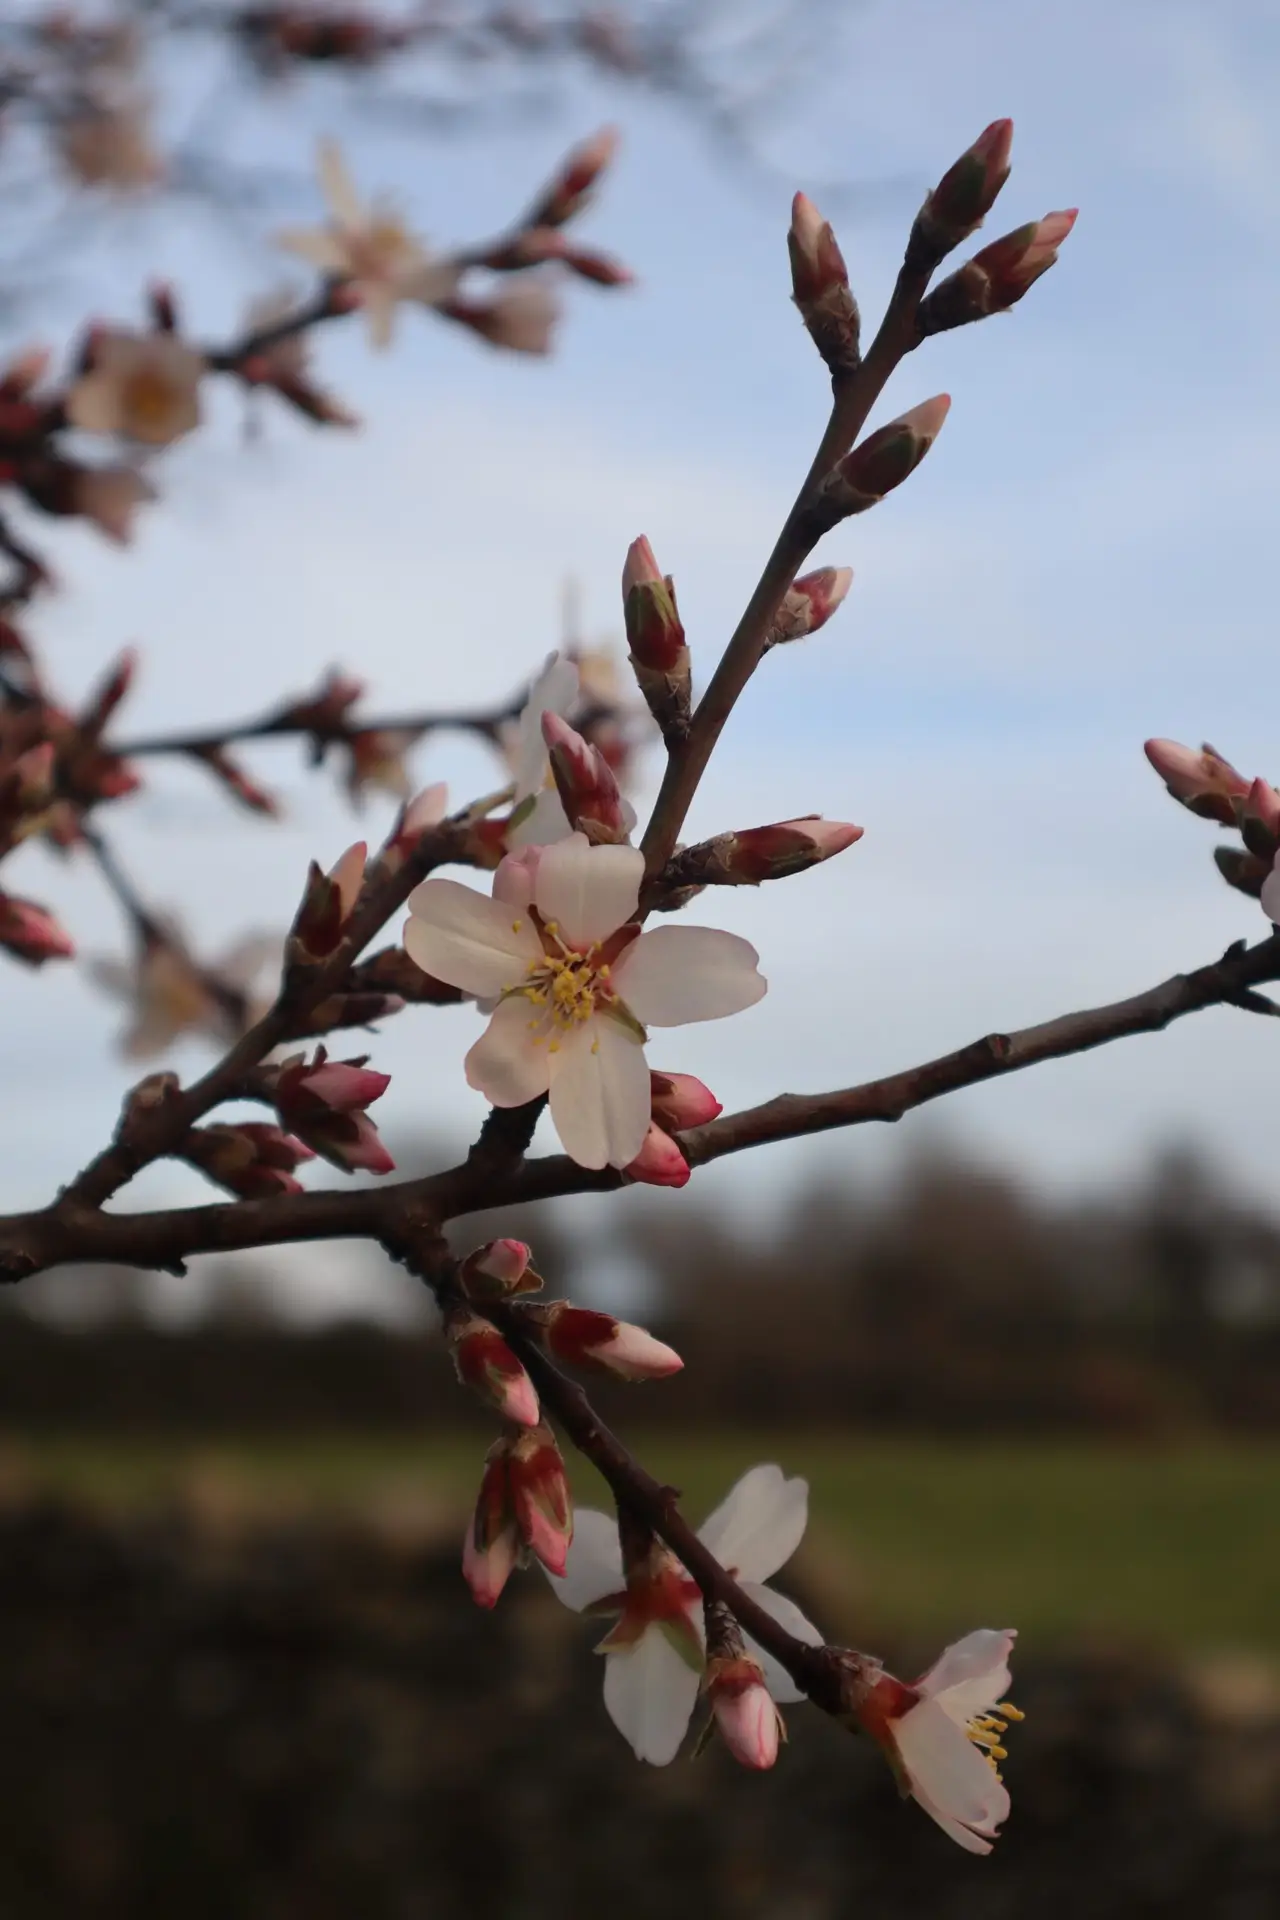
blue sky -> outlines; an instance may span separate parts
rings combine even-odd
[[[637,268],[637,290],[608,298],[574,288],[558,357],[546,366],[497,359],[445,327],[411,315],[391,356],[373,360],[354,325],[319,343],[323,373],[367,419],[360,437],[314,436],[273,415],[264,445],[245,449],[234,404],[163,463],[163,499],[123,557],[71,527],[47,538],[66,587],[31,620],[64,687],[80,689],[126,640],[145,649],[130,729],[248,714],[339,661],[365,675],[378,708],[481,700],[518,682],[555,642],[561,579],[580,578],[589,631],[617,633],[621,558],[642,530],[677,581],[698,671],[705,677],[746,596],[826,417],[823,374],[789,303],[784,240],[791,188],[806,187],[834,217],[868,326],[873,326],[922,191],[993,116],[1015,116],[1015,166],[990,234],[1063,205],[1082,209],[1059,265],[1014,314],[928,343],[898,373],[877,418],[948,389],[953,413],[926,464],[887,504],[828,536],[818,556],[856,568],[850,600],[823,635],[769,659],[739,708],[690,821],[691,836],[816,811],[860,822],[867,837],[834,865],[776,887],[701,900],[695,916],[755,940],[772,991],[751,1014],[665,1041],[653,1060],[705,1076],[728,1105],[867,1078],[976,1037],[1139,989],[1265,929],[1258,908],[1219,883],[1210,860],[1216,830],[1175,808],[1141,758],[1145,735],[1211,740],[1245,771],[1280,775],[1274,720],[1274,464],[1280,444],[1280,389],[1273,344],[1280,264],[1276,198],[1280,15],[1266,0],[1076,0],[1069,8],[1011,0],[889,0],[852,12],[837,48],[760,134],[772,172],[744,174],[671,107],[579,89],[564,134],[616,119],[626,147],[588,229]],[[699,1176],[744,1208],[769,1204],[814,1150],[862,1175],[936,1134],[1056,1189],[1122,1178],[1169,1138],[1198,1140],[1240,1184],[1267,1196],[1272,1184],[1271,1099],[1280,1035],[1227,1010],[955,1098],[932,1114]],[[254,763],[286,791],[292,818],[279,829],[229,814],[198,779],[166,764],[112,825],[152,894],[180,905],[198,938],[287,917],[307,856],[334,857],[355,833],[329,782],[273,747]],[[36,1203],[107,1135],[127,1076],[109,1048],[113,1010],[70,968],[33,978],[6,971],[5,1050],[22,1108],[3,1155],[3,1201]],[[363,182],[395,187],[423,231],[448,240],[486,231],[519,205],[564,143],[558,127],[521,125],[473,144],[418,147],[379,136],[322,96],[289,127],[290,164],[304,165],[317,127],[342,132]],[[94,305],[126,318],[145,271],[173,273],[193,332],[216,336],[274,273],[263,257],[191,215],[119,222],[94,265]],[[483,1111],[460,1074],[475,1018],[458,1010],[402,1015],[372,1046],[394,1083],[380,1110],[389,1133],[476,1127]],[[24,849],[12,883],[58,906],[88,952],[119,949],[119,922],[93,877]],[[443,740],[418,754],[422,778],[448,777],[459,800],[493,783],[483,755]],[[166,1167],[149,1176],[138,1197],[195,1198],[196,1178]],[[344,1284],[309,1258],[301,1288],[330,1299]]]

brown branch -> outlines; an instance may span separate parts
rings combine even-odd
[[[18,1280],[70,1262],[101,1262],[171,1270],[193,1255],[336,1237],[381,1239],[483,1210],[574,1194],[615,1190],[625,1182],[618,1169],[587,1170],[561,1154],[524,1162],[497,1173],[482,1157],[427,1178],[353,1191],[315,1193],[130,1215],[103,1213],[72,1191],[53,1207],[0,1219],[0,1280]],[[693,1167],[748,1148],[866,1122],[896,1120],[913,1108],[990,1078],[1099,1047],[1130,1035],[1160,1031],[1177,1019],[1215,1005],[1248,1005],[1248,995],[1259,985],[1280,980],[1280,932],[1250,948],[1237,944],[1219,960],[1124,1000],[1008,1034],[992,1034],[905,1072],[816,1096],[786,1095],[680,1135],[680,1144]],[[235,1059],[235,1051],[192,1094],[216,1078],[218,1095],[251,1060]]]
[[[523,707],[527,690],[522,689],[519,695],[489,710],[442,712],[437,710],[375,718],[344,720],[330,728],[320,729],[290,709],[273,712],[258,719],[183,733],[148,736],[111,744],[109,751],[123,758],[176,754],[200,754],[239,743],[261,739],[318,734],[326,745],[344,743],[361,734],[386,731],[422,734],[442,730],[472,732],[489,741],[497,740],[502,723],[516,718]]]

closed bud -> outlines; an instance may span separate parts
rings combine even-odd
[[[635,823],[635,814],[622,797],[616,777],[601,753],[554,711],[542,714],[541,726],[557,791],[570,825],[594,844],[617,844],[625,841]]]
[[[390,1076],[367,1068],[365,1055],[345,1061],[328,1060],[325,1048],[319,1047],[314,1062],[308,1063],[302,1055],[283,1063],[276,1074],[273,1091],[274,1104],[290,1124],[326,1112],[350,1113],[365,1107],[381,1097],[390,1083]]]
[[[562,226],[582,210],[597,181],[614,157],[619,141],[617,129],[606,127],[571,151],[551,181],[535,202],[523,224],[530,228]]]
[[[860,313],[849,286],[847,269],[832,228],[804,193],[795,194],[788,240],[794,300],[813,341],[833,374],[854,372],[859,363]]]
[[[681,1357],[642,1328],[617,1320],[608,1314],[580,1308],[562,1301],[523,1308],[523,1317],[532,1334],[547,1353],[567,1363],[609,1373],[628,1380],[660,1379],[683,1369]]]
[[[731,884],[752,884],[797,874],[838,854],[861,838],[864,830],[854,824],[831,821],[812,816],[726,835],[727,845],[723,854],[724,878]]]
[[[626,1177],[636,1182],[680,1189],[687,1184],[691,1175],[689,1164],[680,1148],[667,1131],[655,1121],[651,1121],[639,1154],[624,1170]]]
[[[418,793],[402,807],[392,830],[374,862],[380,876],[388,876],[401,870],[409,857],[414,853],[423,834],[442,823],[447,811],[448,791],[446,783],[435,783]]]
[[[561,1578],[566,1571],[567,1553],[573,1537],[573,1509],[563,1459],[550,1429],[542,1422],[514,1436],[507,1443],[510,1496],[520,1540],[553,1575]]]
[[[692,1075],[651,1071],[650,1076],[652,1117],[661,1126],[673,1133],[708,1123],[722,1112],[722,1105],[702,1082]]]
[[[921,303],[918,320],[921,337],[945,331],[1011,308],[1056,261],[1058,249],[1075,225],[1077,209],[1048,214],[1044,219],[1027,224],[988,246],[934,288]]]
[[[247,1122],[214,1124],[190,1130],[175,1153],[241,1199],[269,1198],[303,1191],[292,1172],[299,1165],[315,1157],[307,1146],[272,1124]]]
[[[935,263],[980,227],[1009,176],[1013,123],[1007,118],[993,122],[947,172],[926,199],[917,218],[911,243]]]
[[[515,1295],[539,1291],[543,1283],[541,1277],[529,1266],[530,1250],[527,1244],[513,1238],[503,1238],[487,1243],[466,1256],[459,1268],[460,1284],[469,1298],[476,1301],[495,1300]]]
[[[0,893],[0,946],[27,965],[37,967],[52,959],[71,957],[75,951],[74,942],[54,915],[36,903],[5,893]]]
[[[233,797],[250,811],[268,817],[278,817],[281,811],[280,805],[273,794],[254,780],[240,764],[222,746],[205,746],[192,749],[191,756],[206,766]]]
[[[1220,846],[1214,849],[1214,859],[1221,876],[1230,886],[1254,899],[1261,899],[1263,887],[1272,871],[1271,863],[1240,848]]]
[[[445,1319],[445,1329],[458,1379],[515,1425],[534,1427],[539,1421],[538,1397],[524,1368],[492,1323],[465,1307],[452,1307]]]
[[[1244,799],[1235,801],[1236,817],[1244,843],[1249,852],[1265,860],[1273,860],[1280,849],[1280,794],[1267,782],[1256,778]]]
[[[762,1771],[776,1764],[780,1740],[786,1737],[781,1716],[765,1684],[763,1671],[757,1662],[745,1656],[709,1658],[704,1685],[716,1728],[733,1758],[744,1766]]]
[[[805,637],[823,627],[841,605],[852,583],[853,569],[846,567],[824,567],[796,579],[784,595],[771,624],[767,641],[769,647]]]
[[[673,579],[660,573],[648,539],[641,537],[631,544],[623,572],[624,619],[631,661],[639,688],[668,743],[683,737],[687,730],[691,701],[691,668],[683,626],[677,610]]]
[[[502,1440],[489,1450],[474,1511],[463,1543],[462,1570],[476,1604],[489,1610],[495,1605],[521,1555],[521,1544],[511,1498],[507,1442]]]
[[[1166,739],[1152,738],[1144,744],[1144,753],[1174,798],[1195,814],[1231,826],[1237,822],[1236,802],[1243,802],[1251,790],[1251,783],[1207,743],[1197,751]]]
[[[873,432],[841,461],[824,482],[819,495],[818,514],[825,528],[871,507],[907,479],[923,459],[939,433],[950,406],[950,396],[943,394],[921,403],[897,419]]]
[[[366,844],[362,842],[350,847],[327,876],[314,861],[311,866],[303,898],[288,937],[286,949],[286,968],[312,966],[327,958],[338,946],[362,888],[367,854]]]

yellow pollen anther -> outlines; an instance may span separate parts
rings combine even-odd
[[[1025,1714],[1009,1702],[997,1703],[996,1711],[1011,1722],[1022,1722],[1025,1718]]]
[[[523,922],[519,919],[515,919],[511,924],[511,929],[513,933],[518,933],[521,929]]]

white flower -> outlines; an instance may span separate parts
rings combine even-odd
[[[67,397],[66,409],[69,422],[89,432],[119,434],[150,446],[166,446],[199,424],[199,384],[207,365],[201,354],[171,333],[157,332],[146,335],[105,328],[93,339],[91,368],[74,383]]]
[[[368,318],[370,337],[376,347],[386,347],[392,338],[395,306],[406,299],[430,306],[447,299],[456,287],[460,273],[453,261],[432,255],[385,205],[363,206],[336,142],[326,140],[320,144],[318,171],[331,218],[323,228],[287,230],[276,237],[279,245],[303,258],[324,273],[349,281],[358,293]]]
[[[673,1554],[657,1543],[641,1565],[624,1574],[617,1523],[602,1511],[578,1510],[564,1578],[548,1576],[558,1597],[574,1611],[613,1612],[621,1617],[600,1648],[606,1659],[604,1695],[607,1712],[642,1761],[664,1766],[675,1757],[696,1704],[704,1658],[702,1593]],[[776,1465],[759,1465],[746,1472],[700,1529],[698,1536],[747,1593],[804,1644],[821,1645],[824,1638],[792,1602],[763,1584],[793,1555],[807,1526],[807,1481],[786,1478]],[[760,1665],[772,1699],[787,1705],[805,1697],[782,1667],[747,1636],[746,1653]]]
[[[466,1057],[466,1079],[499,1108],[522,1105],[549,1091],[552,1118],[564,1148],[582,1167],[627,1166],[639,1154],[650,1122],[651,1086],[644,1050],[647,1025],[672,1026],[727,1016],[753,1005],[766,991],[754,947],[737,936],[709,929],[669,925],[639,934],[633,924],[645,860],[638,848],[592,844],[576,833],[539,851],[529,905],[484,896],[457,881],[429,879],[411,893],[403,944],[422,970],[480,999],[496,1002],[488,1028]]]
[[[969,1851],[988,1854],[1009,1811],[1010,1798],[995,1765],[1005,1754],[1000,1742],[1010,1720],[1020,1720],[1023,1715],[1003,1698],[1010,1685],[1009,1660],[1016,1632],[981,1629],[952,1644],[922,1678],[907,1688],[887,1675],[871,1692],[864,1711],[864,1725],[885,1747],[906,1790],[954,1841]]]
[[[220,1045],[230,1044],[261,1016],[270,1002],[253,991],[265,966],[278,964],[281,944],[274,936],[250,935],[240,940],[206,970],[190,954],[177,927],[170,922],[144,935],[133,967],[105,959],[90,960],[90,972],[101,987],[130,1004],[131,1022],[120,1042],[125,1057],[143,1059],[165,1052],[186,1033],[202,1034]]]

